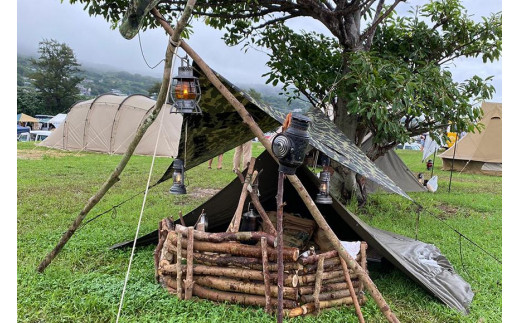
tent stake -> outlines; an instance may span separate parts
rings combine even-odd
[[[454,146],[455,144],[452,160],[450,174],[449,186],[448,193],[452,192],[451,191],[452,176],[454,163],[454,158],[455,158],[457,143],[458,137],[458,133],[457,131],[455,141]]]
[[[115,183],[119,181],[119,176],[123,171],[149,126],[155,121],[165,102],[168,91],[171,75],[171,70],[174,48],[171,42],[175,43],[179,42],[181,33],[187,24],[188,20],[191,15],[196,0],[188,0],[184,11],[170,37],[165,56],[165,62],[162,82],[156,103],[150,115],[144,121],[137,130],[136,134],[119,163],[107,180],[98,191],[97,193],[92,196],[65,233],[62,236],[60,240],[53,250],[49,252],[39,265],[37,271],[42,273],[57,255],[72,236],[92,208],[103,198],[106,193]]]

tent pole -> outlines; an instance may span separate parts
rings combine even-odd
[[[156,103],[151,113],[143,122],[138,129],[135,136],[127,149],[120,162],[100,189],[92,196],[65,233],[62,236],[60,240],[53,250],[49,252],[39,265],[37,271],[42,273],[57,255],[72,236],[89,212],[103,197],[112,186],[120,180],[119,176],[123,171],[149,126],[154,122],[166,101],[171,75],[171,69],[174,50],[172,43],[178,43],[180,38],[180,34],[187,24],[188,20],[191,15],[196,0],[188,0],[183,14],[179,20],[174,31],[169,40],[165,56],[165,63],[162,82]]]
[[[283,323],[283,299],[284,281],[283,244],[283,207],[284,177],[284,173],[279,171],[278,174],[278,180],[276,202],[277,200],[277,234],[276,238],[277,248],[277,286],[278,290],[277,299],[277,323]]]
[[[454,146],[454,150],[452,160],[450,174],[449,186],[448,193],[452,192],[451,191],[452,176],[454,163],[454,158],[455,158],[457,143],[458,137],[458,133],[457,131]]]
[[[365,271],[345,250],[337,236],[332,230],[315,204],[312,198],[296,175],[286,175],[290,182],[295,188],[314,218],[317,223],[324,231],[326,236],[334,246],[338,253],[346,262],[348,266],[354,270],[363,282],[376,303],[389,322],[399,322],[399,321],[388,305],[375,285]],[[276,160],[271,149],[271,144],[252,117],[245,108],[218,78],[204,61],[186,42],[181,40],[179,45],[196,63],[212,84],[228,101],[235,109],[242,118],[245,124],[250,128],[252,132],[259,140],[272,157]],[[169,33],[173,30],[158,11],[154,8],[152,12],[156,17],[157,20],[165,29]]]
[[[434,152],[432,167],[431,175],[430,176],[430,180],[432,176],[433,177],[435,162],[436,153],[437,149],[435,149]]]

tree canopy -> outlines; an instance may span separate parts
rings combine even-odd
[[[60,43],[55,40],[44,40],[39,43],[39,49],[38,51],[40,55],[38,59],[31,59],[31,62],[36,69],[34,73],[30,74],[31,82],[37,90],[39,100],[41,101],[44,111],[39,111],[40,113],[55,114],[60,113],[68,109],[73,103],[79,99],[79,90],[77,86],[83,79],[76,74],[80,72],[79,65],[72,49],[64,43]]]
[[[407,140],[412,136],[427,132],[440,139],[446,136],[446,127],[452,123],[460,131],[473,131],[482,111],[478,108],[480,101],[490,99],[494,91],[488,76],[476,75],[462,82],[455,82],[447,65],[460,57],[479,57],[484,62],[497,60],[501,56],[502,44],[501,36],[502,13],[494,13],[478,22],[469,15],[460,0],[433,0],[419,7],[411,8],[407,15],[399,16],[394,9],[404,0],[244,0],[238,1],[206,0],[197,2],[194,14],[210,26],[226,31],[223,38],[227,45],[242,45],[245,51],[252,47],[264,47],[269,53],[267,83],[282,84],[291,101],[297,98],[308,100],[315,108],[334,112],[334,121],[343,132],[359,146],[367,133],[374,134],[373,147],[367,154],[373,161],[399,143]],[[130,0],[105,1],[70,0],[71,4],[79,1],[91,15],[101,15],[115,27],[119,26]],[[325,35],[312,31],[292,30],[285,22],[299,17],[308,17],[321,22],[331,35]],[[158,9],[168,21],[174,21],[177,14],[183,10],[185,2],[181,0],[155,1]],[[153,28],[158,25],[150,13],[145,18],[142,28]],[[150,0],[135,0],[130,3],[142,7]]]

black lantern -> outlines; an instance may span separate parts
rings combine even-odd
[[[315,200],[316,204],[332,204],[332,199],[329,194],[330,186],[330,173],[325,170],[320,173],[320,179],[319,177],[320,182],[319,191]]]
[[[202,111],[198,105],[201,97],[201,91],[198,78],[193,75],[193,67],[189,65],[188,58],[181,60],[181,65],[178,69],[178,75],[173,78],[171,83],[170,94],[172,101],[171,113],[194,114],[202,114]],[[186,66],[183,64],[186,59]]]
[[[177,195],[182,194],[186,194],[186,189],[184,183],[184,169],[183,160],[181,159],[175,159],[173,165],[174,172],[173,175],[173,185],[170,189],[169,191],[171,194],[175,194]]]
[[[273,153],[280,161],[279,171],[289,175],[295,174],[296,168],[302,164],[305,157],[305,151],[308,145],[309,137],[307,130],[310,124],[310,119],[302,115],[294,114],[296,115],[292,115],[290,124],[287,130],[275,136],[272,142],[272,149]]]
[[[433,166],[433,161],[430,159],[429,159],[426,164],[427,168],[427,170],[431,170]]]

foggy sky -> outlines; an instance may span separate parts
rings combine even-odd
[[[80,4],[72,5],[65,0],[63,4],[58,0],[17,0],[17,49],[19,54],[29,54],[36,55],[39,41],[46,39],[54,39],[68,44],[74,51],[79,62],[84,65],[95,64],[103,64],[120,70],[158,77],[162,77],[162,64],[153,70],[148,68],[141,53],[138,36],[131,40],[124,39],[117,30],[110,29],[110,24],[101,17],[90,17]],[[194,21],[194,33],[187,41],[205,60],[213,68],[234,83],[263,84],[266,80],[260,76],[267,72],[267,54],[251,49],[246,53],[240,50],[240,46],[227,47],[221,39],[223,32],[211,28],[200,22]],[[484,64],[478,59],[459,59],[449,67],[456,81],[461,81],[474,75],[482,77],[494,76],[493,84],[496,89],[493,101],[502,102],[502,72],[501,61]],[[156,65],[164,56],[168,38],[161,29],[145,31],[141,33],[141,42],[145,60],[152,66]],[[470,14],[474,14],[474,19],[502,10],[501,1],[469,0],[464,3]],[[286,23],[296,30],[312,30],[331,35],[320,22],[310,18],[297,18]],[[416,1],[410,0],[397,6],[399,13],[405,15],[412,5],[423,4],[424,0]]]

